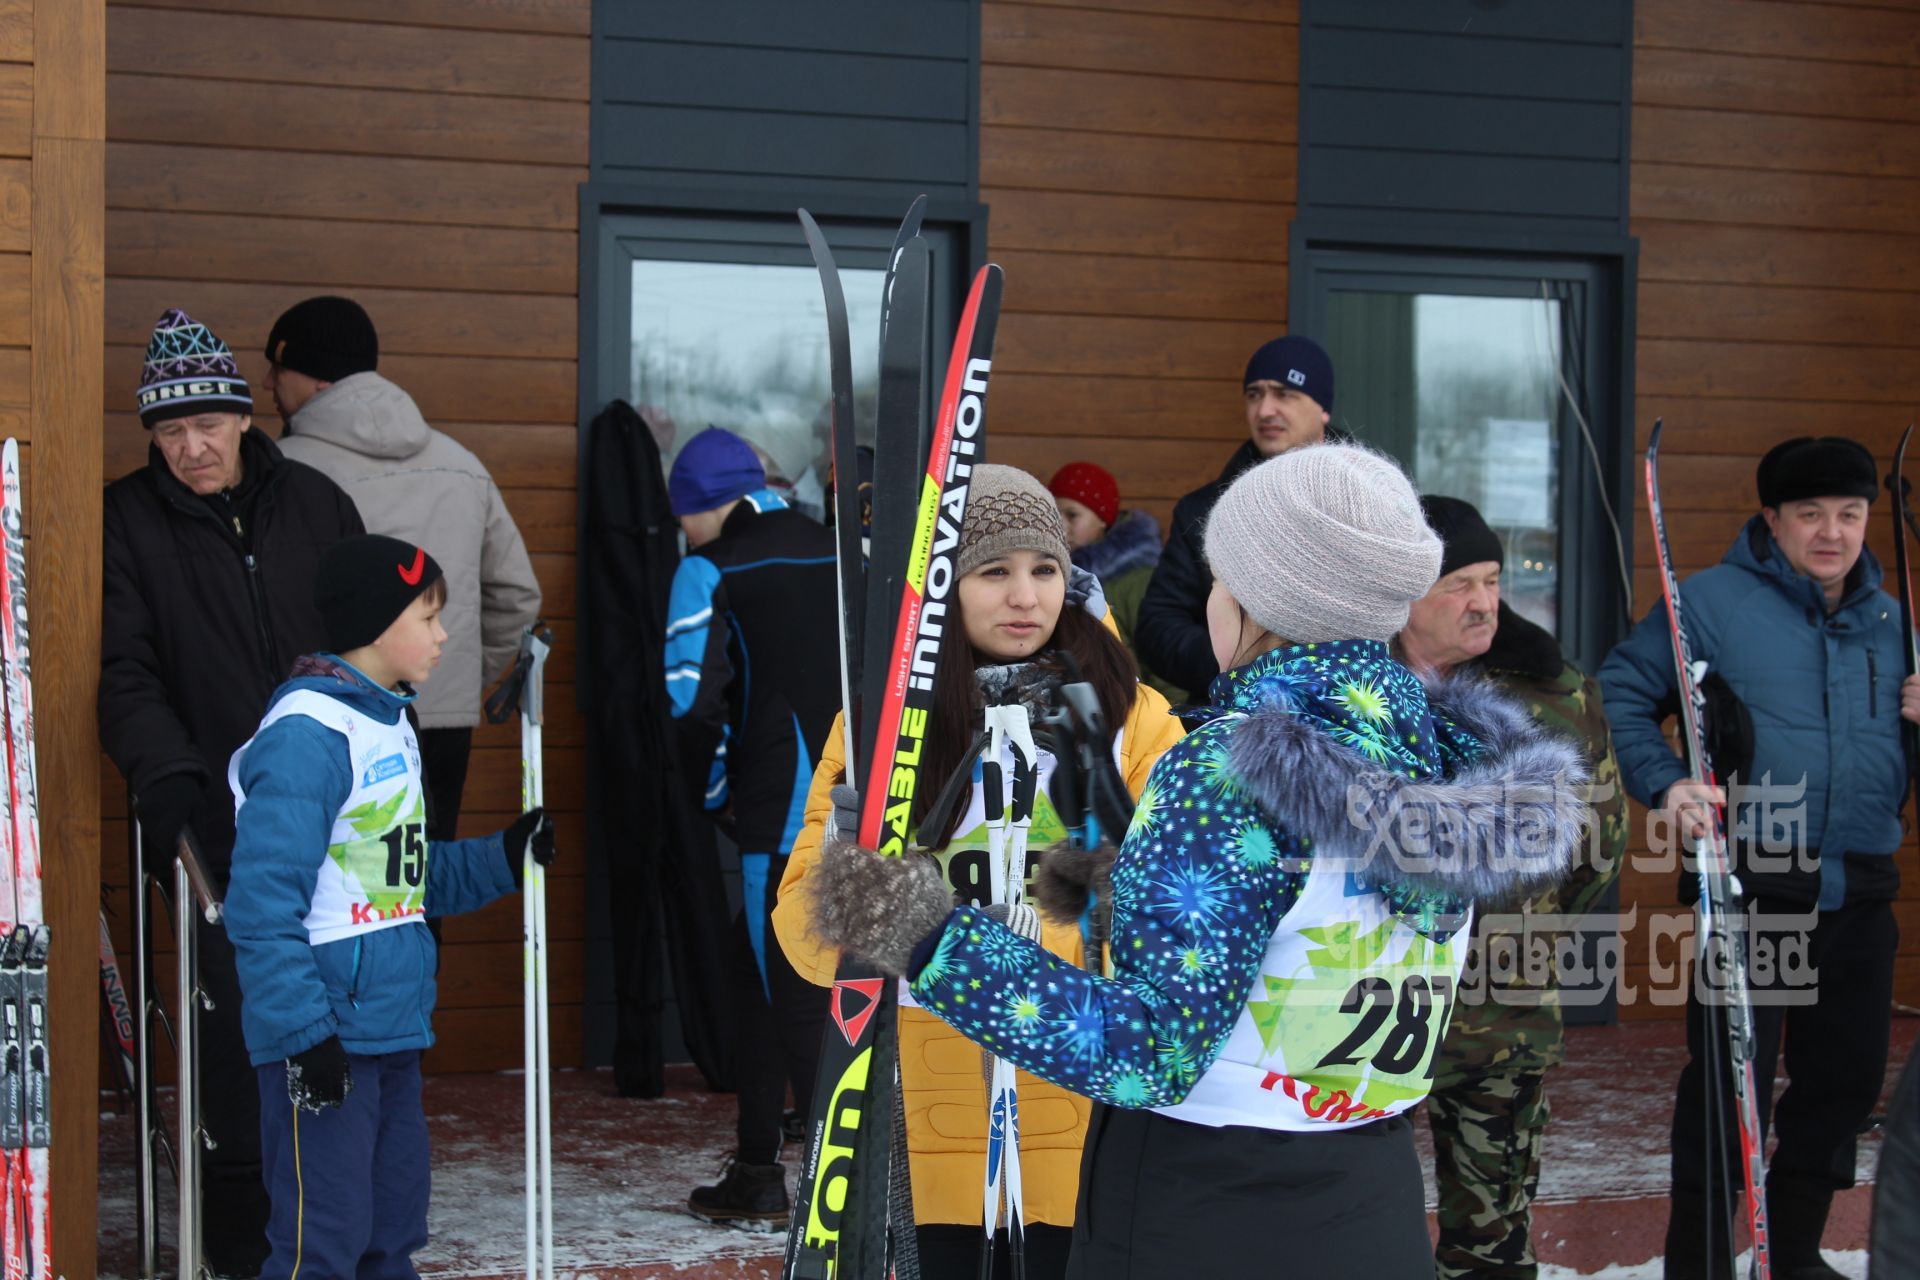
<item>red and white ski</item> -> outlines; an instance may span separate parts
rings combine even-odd
[[[1720,965],[1728,1079],[1707,1081],[1710,1105],[1717,1116],[1720,1087],[1730,1087],[1740,1146],[1746,1210],[1752,1241],[1751,1280],[1770,1280],[1772,1272],[1765,1190],[1764,1142],[1755,1092],[1752,1011],[1748,989],[1744,918],[1739,909],[1739,894],[1730,863],[1722,813],[1716,810],[1697,851],[1700,894],[1697,907],[1699,933],[1696,963],[1707,970],[1712,947],[1724,948],[1725,963]],[[1705,699],[1700,687],[1707,664],[1695,661],[1689,642],[1664,519],[1659,476],[1659,448],[1664,423],[1655,420],[1645,457],[1645,478],[1663,595],[1670,626],[1681,725],[1692,780],[1713,788],[1718,785],[1706,744]],[[1710,1024],[1707,1038],[1716,1034]]]
[[[0,449],[0,664],[5,688],[7,781],[6,791],[9,895],[0,905],[10,931],[0,958],[0,1017],[4,1017],[6,1096],[0,1138],[6,1148],[7,1181],[6,1280],[51,1277],[49,1174],[50,1140],[47,968],[51,934],[44,920],[32,701],[24,526],[18,442],[10,437]]]

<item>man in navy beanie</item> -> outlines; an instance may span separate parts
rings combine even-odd
[[[1334,395],[1334,371],[1328,353],[1310,338],[1288,334],[1262,345],[1250,358],[1243,377],[1243,403],[1250,439],[1236,450],[1216,480],[1184,496],[1175,506],[1166,547],[1140,604],[1134,640],[1146,666],[1159,678],[1186,690],[1190,702],[1205,702],[1209,683],[1218,672],[1207,630],[1204,610],[1213,580],[1202,553],[1203,526],[1217,499],[1240,474],[1264,459],[1327,440]]]
[[[668,496],[691,549],[671,584],[665,680],[685,777],[698,790],[697,801],[740,852],[744,909],[736,922],[733,956],[738,1100],[737,1147],[717,1184],[694,1189],[688,1207],[697,1218],[753,1230],[786,1230],[790,1208],[781,1164],[782,1115],[789,1082],[801,1107],[809,1106],[828,993],[798,976],[766,931],[769,910],[803,819],[805,796],[839,702],[835,546],[833,533],[787,506],[770,488],[752,447],[734,433],[710,426],[684,444],[670,471]]]

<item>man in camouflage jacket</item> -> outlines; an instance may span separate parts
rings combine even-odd
[[[1435,1273],[1443,1280],[1472,1276],[1531,1280],[1538,1272],[1530,1237],[1530,1208],[1538,1183],[1541,1143],[1550,1113],[1544,1077],[1564,1056],[1557,956],[1571,923],[1590,912],[1617,875],[1627,840],[1627,814],[1597,682],[1564,659],[1553,636],[1500,601],[1501,543],[1474,508],[1459,499],[1429,496],[1421,504],[1445,546],[1440,578],[1415,606],[1397,645],[1408,665],[1444,672],[1477,671],[1527,706],[1536,721],[1581,746],[1593,771],[1588,798],[1595,814],[1574,873],[1562,886],[1524,903],[1488,904],[1476,920],[1472,951],[1439,1057],[1428,1109],[1435,1144],[1439,1229]]]

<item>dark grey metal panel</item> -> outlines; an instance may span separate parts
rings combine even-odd
[[[595,181],[800,196],[824,190],[909,200],[921,191],[971,200],[977,192],[979,0],[836,0],[831,5],[747,0],[702,5],[633,0],[595,0],[590,161]]]
[[[952,181],[965,170],[966,125],[773,112],[608,105],[599,113],[607,134],[599,159],[602,166],[859,179],[885,174],[888,179],[920,185]],[[714,141],[725,137],[725,153],[716,153]]]
[[[1376,90],[1329,88],[1315,90],[1315,109],[1309,132],[1303,130],[1302,145],[1377,147],[1388,138],[1396,149],[1442,153],[1471,153],[1616,161],[1620,155],[1619,110],[1615,104],[1532,101],[1519,110],[1510,99],[1488,96],[1466,96],[1426,92],[1384,92]]]
[[[729,108],[965,122],[969,111],[969,65],[961,58],[936,59],[674,44],[618,39],[606,41],[604,58],[611,76],[606,83],[594,85],[595,102]]]
[[[1340,148],[1314,148],[1312,162],[1316,175],[1315,206],[1469,212],[1614,221],[1617,171],[1613,162]]]
[[[1617,102],[1623,46],[1600,46],[1553,41],[1519,41],[1395,31],[1389,28],[1315,27],[1310,34],[1310,56],[1302,56],[1303,84],[1486,94],[1504,98]],[[1448,3],[1439,7],[1458,8],[1462,5]]]
[[[1371,30],[1427,31],[1479,38],[1511,38],[1619,44],[1629,35],[1627,7],[1607,0],[1469,0],[1461,4],[1435,0],[1338,0],[1332,5],[1315,5],[1316,17],[1328,28],[1349,25]]]
[[[1432,230],[1625,235],[1627,220],[1632,0],[1367,0],[1303,0],[1298,195],[1301,216],[1327,214],[1373,225]]]
[[[594,0],[593,33],[616,37],[792,50],[814,50],[939,57],[965,51],[978,7],[967,0],[832,0],[831,4],[790,0],[730,0],[702,5],[681,0]]]

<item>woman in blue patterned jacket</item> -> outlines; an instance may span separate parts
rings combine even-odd
[[[1425,1095],[1476,903],[1517,899],[1558,880],[1569,864],[1585,818],[1579,753],[1540,734],[1521,708],[1482,686],[1457,681],[1428,687],[1389,656],[1387,642],[1434,579],[1441,552],[1407,479],[1390,459],[1353,445],[1329,444],[1293,451],[1253,468],[1224,495],[1208,524],[1207,555],[1217,579],[1207,617],[1223,674],[1211,686],[1212,718],[1160,758],[1110,870],[1064,849],[1051,852],[1057,913],[1110,912],[1111,978],[1076,969],[1006,929],[990,908],[957,907],[925,861],[884,859],[843,843],[829,850],[812,885],[819,933],[907,977],[918,1002],[980,1044],[1037,1075],[1094,1098],[1069,1275],[1079,1277],[1210,1275],[1407,1276],[1432,1272],[1420,1174],[1406,1112]]]

